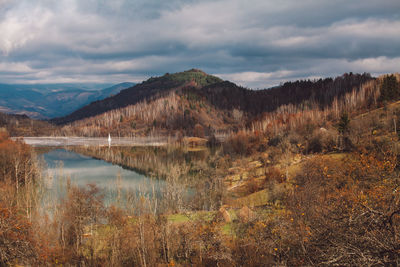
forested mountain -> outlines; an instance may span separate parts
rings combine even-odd
[[[103,113],[110,110],[121,108],[132,105],[144,100],[155,99],[175,90],[180,90],[184,87],[190,86],[191,87],[200,87],[223,81],[218,78],[207,74],[199,70],[192,69],[181,73],[169,74],[168,73],[161,77],[151,78],[130,88],[123,90],[117,95],[101,100],[92,103],[74,112],[67,116],[50,120],[57,124],[64,124]]]
[[[361,84],[373,79],[368,73],[360,74],[347,73],[334,79],[330,78],[315,80],[303,80],[292,82],[287,82],[280,86],[268,89],[260,90],[253,90],[240,87],[228,81],[216,83],[203,87],[201,90],[197,90],[197,93],[207,98],[209,102],[221,109],[230,109],[237,108],[252,115],[257,115],[266,112],[270,112],[275,110],[282,105],[301,105],[316,105],[321,108],[329,106],[335,98],[340,98],[355,88],[360,89]]]
[[[206,74],[200,70],[194,69],[179,73],[170,74],[150,79],[130,88],[123,90],[118,94],[92,103],[64,117],[54,119],[50,121],[60,125],[70,124],[64,134],[77,134],[101,136],[108,132],[120,135],[128,135],[135,134],[146,135],[152,132],[158,134],[172,134],[178,131],[183,131],[183,134],[194,135],[195,127],[204,129],[206,135],[215,131],[234,131],[241,128],[250,126],[251,122],[261,117],[264,113],[273,112],[281,107],[291,105],[301,110],[315,108],[322,110],[331,106],[334,101],[343,98],[346,94],[353,92],[357,93],[366,82],[374,80],[369,74],[345,74],[334,79],[330,78],[315,80],[288,82],[280,86],[269,89],[259,90],[246,89],[228,81],[223,81],[217,77]]]
[[[0,111],[15,114],[24,114],[37,119],[41,119],[52,118],[66,115],[83,106],[96,100],[105,98],[118,93],[121,90],[133,86],[133,83],[126,82],[111,86],[110,84],[37,84],[33,85],[21,84],[0,84]]]

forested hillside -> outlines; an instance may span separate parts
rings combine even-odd
[[[315,80],[303,80],[292,82],[287,82],[282,85],[270,89],[256,90],[245,89],[227,81],[220,83],[216,83],[202,88],[199,93],[203,95],[214,105],[223,109],[228,109],[237,108],[253,115],[258,115],[264,112],[270,112],[275,111],[279,106],[291,104],[297,106],[303,105],[308,106],[314,105],[322,109],[332,104],[335,98],[339,99],[349,92],[360,89],[362,84],[374,79],[368,74],[351,74],[345,74],[334,79],[330,78]]]
[[[203,86],[221,81],[219,78],[207,75],[201,71],[192,69],[194,70],[173,74],[165,74],[164,76],[157,78],[151,78],[133,87],[123,90],[117,95],[98,101],[92,103],[76,111],[65,117],[53,119],[52,122],[59,124],[63,124],[90,117],[115,109],[121,108],[138,103],[138,102],[152,99],[156,99],[174,90],[178,90],[189,85],[196,87]]]
[[[153,78],[126,90],[114,96],[91,104],[65,117],[50,121],[64,126],[60,134],[67,135],[102,136],[110,132],[114,135],[122,136],[165,135],[183,135],[208,136],[217,132],[227,133],[253,127],[255,122],[259,122],[266,115],[279,113],[283,107],[291,107],[292,111],[317,110],[326,110],[331,108],[334,103],[342,103],[348,94],[359,94],[365,84],[375,81],[369,74],[345,74],[334,79],[330,78],[311,81],[309,80],[292,82],[288,82],[278,87],[262,90],[252,90],[240,87],[228,81],[224,81],[198,70],[193,69],[185,72],[165,75],[161,77]]]
[[[32,119],[25,115],[14,115],[2,113],[0,111],[0,128],[6,129],[8,133],[12,136],[48,136],[54,134],[57,127],[45,121],[36,120]]]

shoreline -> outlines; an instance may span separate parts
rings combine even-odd
[[[104,137],[11,137],[12,140],[23,140],[27,144],[33,146],[108,146],[108,138]],[[134,138],[126,137],[116,137],[111,140],[111,146],[166,146],[171,140],[171,138],[165,137],[138,137]]]

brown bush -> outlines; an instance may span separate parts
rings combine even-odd
[[[248,137],[249,136],[242,132],[240,132],[236,134],[229,137],[223,144],[223,150],[225,154],[235,155],[246,155],[250,152],[250,143]]]
[[[204,138],[205,134],[204,127],[202,125],[198,124],[197,123],[194,127],[194,136],[197,137]]]
[[[266,148],[261,134],[256,132],[257,133],[246,133],[241,131],[236,134],[230,136],[223,144],[223,150],[225,154],[236,155],[240,155],[244,156],[246,155],[250,155],[256,151],[256,150],[261,151],[265,151]]]
[[[395,171],[396,159],[390,152],[382,155],[372,154],[354,154],[350,157],[340,162],[334,162],[318,157],[305,164],[300,175],[296,177],[297,183],[289,205],[293,222],[299,228],[298,235],[303,239],[304,257],[308,262],[318,265],[362,266],[373,265],[395,265],[400,258],[400,254],[395,252],[399,235],[400,226],[397,216],[399,208],[398,195],[392,190],[397,187],[392,179],[397,176]],[[387,182],[381,183],[384,176]]]
[[[38,264],[39,258],[39,254],[38,245],[35,239],[34,230],[31,223],[29,222],[27,218],[21,215],[21,211],[15,207],[6,206],[0,199],[0,265],[5,266],[19,264],[33,265]],[[4,184],[0,184],[0,187],[4,187]]]

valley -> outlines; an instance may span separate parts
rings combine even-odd
[[[26,115],[34,119],[47,119],[66,115],[81,107],[86,105],[96,100],[102,99],[117,94],[123,89],[131,87],[135,83],[126,82],[115,85],[107,84],[21,84],[0,84],[0,112],[4,112],[10,114]]]
[[[67,116],[48,121],[37,121],[21,115],[3,115],[0,148],[3,194],[0,200],[27,214],[27,218],[39,229],[34,240],[25,239],[26,245],[35,253],[37,262],[49,264],[86,262],[93,265],[99,261],[122,263],[122,259],[131,262],[144,257],[150,264],[163,263],[230,266],[234,264],[257,266],[268,264],[299,265],[332,261],[340,265],[377,262],[391,257],[396,248],[397,232],[398,171],[400,101],[400,76],[396,74],[374,78],[367,74],[346,74],[337,78],[292,82],[264,91],[251,91],[196,70],[155,77],[111,97],[91,103]],[[363,252],[346,249],[349,244]],[[48,244],[35,250],[36,243]],[[302,94],[286,95],[301,89]],[[26,232],[34,230],[27,225]],[[112,144],[108,145],[108,133]],[[323,250],[324,254],[314,253]]]
[[[0,267],[62,266],[69,267],[207,267],[400,266],[400,0],[368,1],[304,1],[226,0],[200,1],[124,0],[58,1],[0,0]]]

